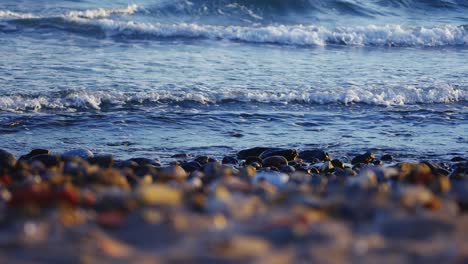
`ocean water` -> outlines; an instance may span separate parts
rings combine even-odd
[[[300,149],[327,148],[334,155],[347,155],[368,150],[399,155],[408,158],[447,158],[468,153],[468,0],[291,0],[186,0],[136,1],[59,0],[55,1],[29,0],[1,0],[0,8],[0,147],[21,155],[33,148],[47,148],[57,152],[85,146],[97,153],[112,153],[119,157],[166,157],[176,153],[220,155],[255,146],[295,147]]]

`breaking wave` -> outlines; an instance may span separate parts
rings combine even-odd
[[[280,91],[264,90],[230,90],[215,92],[154,91],[144,92],[92,91],[88,90],[73,90],[57,93],[38,95],[9,95],[0,97],[0,111],[38,111],[42,109],[67,110],[86,109],[100,110],[104,106],[114,108],[131,105],[135,106],[153,103],[167,104],[182,103],[219,104],[232,102],[245,103],[280,104],[352,104],[359,103],[382,106],[393,106],[423,104],[447,104],[468,101],[468,87],[459,87],[442,84],[430,88],[419,88],[414,86],[398,87],[370,87],[364,88],[360,87],[336,88],[329,90],[317,90],[311,89],[303,91],[289,90]]]

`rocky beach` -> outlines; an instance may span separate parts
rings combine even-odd
[[[53,0],[0,0],[0,264],[75,263],[273,263],[468,263],[468,0]]]
[[[388,153],[376,154],[364,151],[359,155],[336,158],[328,150],[255,147],[219,158],[181,153],[170,156],[162,161],[151,157],[137,157],[129,159],[118,159],[110,155],[94,155],[89,149],[75,149],[61,154],[45,149],[36,149],[17,157],[5,150],[0,151],[0,263],[351,263],[464,263],[468,261],[468,177],[468,165],[466,157],[453,157],[449,160],[431,161],[406,161]]]

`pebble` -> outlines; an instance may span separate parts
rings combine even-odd
[[[283,165],[288,165],[288,161],[285,157],[281,156],[270,156],[264,159],[263,160],[263,166],[266,167],[279,167]]]
[[[51,154],[51,151],[46,149],[34,149],[27,154],[20,157],[19,160],[27,160],[35,156],[40,155],[47,154],[45,155]]]
[[[64,157],[78,157],[84,159],[92,158],[95,155],[88,149],[84,149],[77,149],[71,150],[62,154],[61,156]]]
[[[267,150],[266,150],[260,154],[259,159],[260,157],[263,161],[264,160],[269,157],[276,156],[281,156],[285,158],[288,161],[296,159],[298,156],[298,151],[294,149],[273,148],[272,148]]]
[[[254,182],[257,182],[263,179],[267,181],[269,183],[277,187],[281,187],[288,182],[289,178],[287,174],[275,171],[268,171],[264,170],[262,171],[258,171],[255,177]]]
[[[4,150],[0,149],[0,171],[2,170],[6,170],[10,169],[14,167],[16,163],[16,157],[12,154]]]
[[[367,164],[371,163],[375,159],[375,155],[374,154],[370,152],[366,152],[365,154],[359,155],[353,158],[351,162],[353,165],[356,164],[362,163],[363,164]]]
[[[331,160],[331,158],[329,154],[323,150],[304,150],[299,153],[299,158],[309,162],[322,161],[327,161]]]
[[[48,168],[53,167],[59,166],[59,165],[61,162],[60,158],[56,155],[44,154],[40,154],[42,155],[38,155],[31,157],[28,161],[28,163],[33,164],[31,163],[38,162],[39,162]]]
[[[392,155],[388,154],[385,154],[381,156],[380,160],[385,161],[393,161],[394,159]]]
[[[255,147],[253,148],[247,149],[239,151],[237,154],[237,158],[243,160],[244,160],[249,157],[258,157],[265,151],[269,149],[270,148],[264,147]]]
[[[182,181],[186,179],[188,175],[187,173],[181,166],[175,165],[176,166],[171,166],[162,168],[160,171],[159,175],[159,179],[166,180],[164,181],[171,180]]]
[[[88,162],[92,165],[96,165],[102,168],[110,168],[114,165],[115,161],[112,155],[99,155],[87,159]]]
[[[225,164],[232,164],[236,165],[238,164],[238,160],[235,158],[230,156],[226,156],[222,159],[222,163]]]

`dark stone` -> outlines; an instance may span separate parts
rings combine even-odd
[[[466,159],[462,157],[455,157],[450,160],[454,162],[466,161]]]
[[[359,155],[353,158],[351,162],[353,165],[356,164],[360,163],[367,164],[371,163],[375,158],[375,155],[373,153],[367,152],[365,154]]]
[[[372,162],[372,163],[377,166],[382,165],[383,165],[383,161],[377,159]]]
[[[293,173],[297,170],[292,166],[288,165],[282,165],[278,167],[279,170],[284,173]]]
[[[139,167],[135,168],[135,175],[141,178],[147,175],[149,175],[153,177],[156,177],[160,169],[152,165],[148,164],[144,165],[140,165]]]
[[[266,167],[279,167],[282,165],[288,165],[288,162],[286,158],[282,156],[270,156],[264,159],[263,160],[263,166]]]
[[[201,156],[197,157],[194,161],[195,161],[199,163],[199,164],[204,165],[211,162],[215,162],[216,160],[207,156]]]
[[[51,167],[58,166],[60,163],[61,162],[59,157],[55,155],[45,154],[41,154],[43,155],[37,155],[29,159],[28,162],[31,163],[37,161],[41,162],[44,166],[49,167]]]
[[[341,160],[335,159],[331,161],[331,164],[336,168],[344,169],[345,168],[343,162],[339,161]]]
[[[262,166],[260,163],[256,162],[253,162],[249,164],[251,166],[255,168],[255,169],[259,169],[263,167]]]
[[[263,160],[269,157],[276,156],[280,156],[284,157],[288,161],[296,159],[298,156],[298,151],[294,149],[288,149],[276,148],[272,148],[263,152],[259,157]]]
[[[237,154],[237,158],[243,160],[244,160],[249,157],[258,157],[265,151],[269,149],[270,148],[264,147],[255,147],[253,148],[247,149],[239,151]]]
[[[346,168],[344,169],[336,169],[333,174],[338,177],[348,177],[357,175],[357,172],[353,170],[350,168]]]
[[[245,164],[247,165],[251,165],[253,163],[257,163],[261,165],[263,164],[263,160],[257,157],[253,156],[249,157],[248,156],[245,160]]]
[[[452,172],[449,175],[450,179],[453,180],[461,180],[467,178],[468,174],[468,163],[460,163],[455,165],[454,164]]]
[[[329,173],[333,172],[335,168],[334,168],[333,164],[329,161],[326,161],[321,167],[321,169],[320,169],[322,173]]]
[[[109,168],[113,166],[114,164],[114,159],[112,155],[99,155],[101,156],[96,156],[87,159],[88,163],[92,165],[96,165],[102,168]]]
[[[126,160],[118,162],[116,165],[117,168],[126,168],[135,169],[140,165],[137,162],[131,159],[127,160]]]
[[[14,167],[16,163],[16,157],[12,154],[4,150],[0,149],[0,170],[5,169],[10,169]]]
[[[393,161],[394,159],[392,155],[389,154],[385,154],[381,156],[381,160],[384,161]]]
[[[315,162],[316,160],[321,161],[327,161],[331,160],[331,158],[328,153],[323,150],[304,150],[306,151],[301,151],[299,154],[299,158],[300,158],[308,162]]]
[[[146,158],[132,158],[128,160],[131,161],[133,161],[137,163],[137,164],[141,166],[144,165],[152,165],[158,167],[159,167],[162,165],[155,160]]]
[[[230,156],[226,156],[222,159],[222,163],[225,164],[231,164],[236,165],[238,164],[238,160],[235,158]]]
[[[191,172],[198,170],[203,167],[202,166],[199,162],[193,161],[191,162],[181,164],[181,166],[185,171],[190,173]]]
[[[34,149],[27,154],[20,157],[19,160],[27,160],[33,157],[38,155],[51,154],[51,151],[46,149]]]

